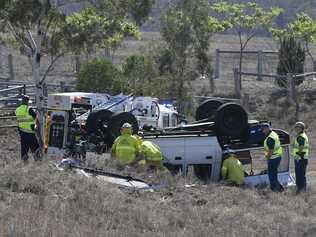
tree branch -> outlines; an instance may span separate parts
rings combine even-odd
[[[27,33],[30,39],[30,41],[35,51],[37,50],[37,46],[35,41],[30,30],[27,30]]]
[[[313,63],[313,68],[314,66],[314,58],[311,52],[309,46],[309,44],[306,40],[305,42],[305,46],[307,54],[309,55]]]
[[[31,51],[34,49],[29,45],[27,44],[29,43],[24,41],[22,36],[19,35],[19,34],[14,27],[10,22],[7,22],[8,27],[9,25],[9,30],[10,30],[14,37],[21,45],[24,49],[27,54],[31,54],[32,53],[28,51]]]
[[[58,59],[64,55],[64,52],[63,52],[59,54],[53,59],[48,67],[45,72],[40,82],[40,84],[42,84],[46,78],[49,72],[51,71],[54,64]]]
[[[257,31],[253,31],[247,39],[244,44],[242,50],[244,50],[251,39],[255,36],[256,32]]]

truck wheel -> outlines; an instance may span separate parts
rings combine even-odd
[[[193,169],[195,176],[199,179],[204,181],[208,181],[211,177],[211,170],[212,166],[211,165],[203,164],[196,164],[198,165],[193,165]]]
[[[217,110],[223,103],[222,101],[211,99],[205,101],[197,108],[195,117],[197,121],[209,118],[210,121],[214,121],[216,112]]]
[[[234,103],[226,103],[219,107],[216,113],[215,120],[215,128],[217,137],[220,141],[224,139],[233,140],[239,139],[238,140],[246,141],[249,136],[249,132],[248,117],[247,113],[242,106]]]
[[[133,134],[137,134],[139,129],[137,120],[134,115],[129,112],[119,112],[121,113],[117,113],[112,116],[109,121],[109,125],[108,130],[110,134],[110,143],[109,145],[111,146],[116,138],[120,135],[120,130],[123,124],[126,123],[130,123],[132,126],[133,130]]]
[[[86,130],[88,134],[94,134],[98,132],[100,129],[103,133],[104,132],[106,128],[105,127],[108,123],[113,113],[109,110],[100,110],[96,111],[93,111],[89,114],[87,119],[86,122],[85,130]]]

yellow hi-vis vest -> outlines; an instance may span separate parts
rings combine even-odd
[[[239,160],[233,155],[231,155],[231,156],[224,160],[221,170],[222,178],[239,185],[244,183],[244,178],[245,180],[243,166]]]
[[[272,155],[270,158],[270,159],[274,159],[282,156],[283,152],[283,149],[282,149],[279,137],[277,133],[273,131],[272,130],[266,139],[265,138],[264,145],[264,149],[265,155],[266,157],[269,151],[269,148],[267,144],[267,142],[268,138],[269,138],[273,139],[275,143]]]
[[[305,142],[302,152],[306,153],[304,155],[304,159],[307,159],[309,156],[309,141],[307,136],[305,132],[301,133],[298,137],[303,137],[305,140]],[[300,159],[301,157],[296,153],[299,152],[299,145],[297,141],[297,138],[296,138],[293,146],[292,155],[295,159]]]
[[[31,128],[35,125],[35,121],[33,118],[29,113],[29,107],[26,105],[20,105],[16,110],[15,112],[18,123],[18,126],[21,131],[29,133],[34,133],[33,129]]]
[[[123,163],[125,164],[129,164],[135,161],[136,155],[138,154],[139,148],[139,144],[137,139],[133,136],[129,134],[123,134],[117,138],[114,142],[112,146],[112,151],[117,159]]]
[[[153,162],[162,161],[163,159],[162,154],[158,146],[153,143],[149,141],[143,141],[140,146],[140,153],[145,157],[147,161],[155,161]]]

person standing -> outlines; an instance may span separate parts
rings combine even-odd
[[[38,142],[34,132],[35,126],[36,113],[33,109],[29,107],[29,97],[25,95],[23,95],[21,105],[15,110],[15,114],[17,119],[18,125],[18,130],[20,135],[21,149],[21,157],[22,161],[27,162],[28,160],[28,153],[30,149],[33,154],[34,160],[36,161],[40,159],[40,151]]]
[[[283,151],[279,137],[277,133],[273,131],[272,130],[269,123],[264,123],[262,126],[262,131],[266,137],[264,141],[264,153],[267,160],[268,166],[268,174],[270,185],[271,190],[275,192],[282,192],[284,189],[278,180],[278,168],[280,164]]]
[[[297,190],[297,194],[301,192],[302,191],[306,191],[306,169],[308,164],[309,152],[309,140],[305,132],[305,124],[302,122],[296,122],[294,128],[296,135],[295,140],[293,146],[292,155],[294,159],[295,169],[295,173]]]

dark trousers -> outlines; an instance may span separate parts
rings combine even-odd
[[[279,182],[278,179],[278,168],[280,164],[281,158],[282,157],[280,157],[273,159],[269,159],[268,162],[268,174],[270,185],[271,190],[274,191],[283,191],[283,187],[282,186]]]
[[[296,182],[297,190],[299,191],[303,190],[306,191],[306,169],[308,164],[308,160],[306,159],[295,159],[295,172]]]
[[[38,142],[36,137],[34,133],[29,133],[19,130],[20,137],[21,141],[21,158],[23,161],[27,161],[28,159],[28,153],[30,149],[33,154],[35,160],[41,159],[40,158],[40,151]]]

